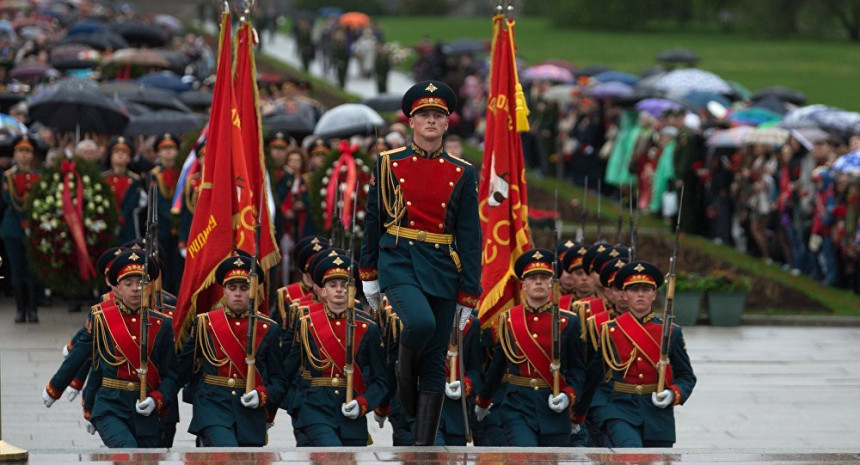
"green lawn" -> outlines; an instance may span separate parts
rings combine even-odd
[[[572,61],[580,66],[603,64],[622,71],[637,73],[656,64],[654,57],[663,50],[674,47],[685,47],[702,57],[699,67],[716,73],[726,79],[739,82],[754,91],[772,85],[782,85],[803,91],[811,102],[837,106],[851,110],[860,110],[860,100],[856,96],[856,86],[860,79],[860,45],[843,40],[769,40],[750,38],[739,34],[701,33],[625,33],[552,29],[546,20],[537,18],[522,18],[517,21],[516,32],[519,57],[532,64],[552,58]],[[491,38],[491,22],[489,18],[406,18],[382,17],[375,19],[384,31],[388,41],[397,41],[404,45],[417,45],[426,34],[433,40],[449,41],[460,37],[487,39]]]

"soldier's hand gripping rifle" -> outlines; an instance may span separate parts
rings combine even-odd
[[[354,275],[355,260],[354,255],[356,228],[357,208],[358,190],[353,191],[353,204],[351,224],[351,229],[348,252],[350,259],[350,263],[348,269],[347,292],[346,329],[346,352],[344,372],[346,376],[346,403],[348,404],[354,400],[354,374],[355,369],[354,354],[355,347],[354,334],[356,325],[355,322],[355,299],[356,289]]]
[[[257,266],[259,255],[261,232],[262,210],[264,207],[264,196],[261,192],[257,213],[254,238],[254,253],[252,258],[251,269],[249,276],[250,280],[250,290],[248,320],[248,330],[246,340],[246,362],[247,366],[246,387],[245,392],[246,394],[252,391],[256,388],[256,367],[255,363],[257,343],[256,345],[257,320],[258,316],[257,311],[257,297],[259,285],[259,277],[260,271]]]
[[[552,273],[552,323],[551,331],[552,333],[552,357],[551,366],[553,386],[553,397],[557,397],[560,393],[560,354],[561,350],[560,323],[560,311],[559,307],[560,291],[559,275],[560,273],[560,266],[558,258],[558,252],[553,257]],[[559,215],[556,221],[554,234],[556,244],[560,239],[560,230],[559,223],[562,221]],[[555,195],[555,211],[558,216],[558,195],[556,190]]]
[[[670,260],[669,272],[668,274],[666,296],[664,305],[660,356],[660,360],[658,364],[658,380],[656,393],[660,394],[665,389],[666,375],[666,369],[669,364],[669,353],[675,289],[676,275],[676,265],[678,254],[681,217],[681,203],[684,193],[684,187],[682,186],[680,195],[678,215],[676,224],[674,242],[673,254]]]
[[[142,297],[140,315],[140,365],[137,370],[140,382],[139,401],[143,402],[148,398],[147,386],[147,377],[149,358],[149,315],[152,303],[152,284],[150,278],[150,271],[154,249],[153,229],[157,224],[156,202],[155,195],[156,183],[155,179],[151,177],[148,192],[148,197],[144,251],[144,263],[143,276],[140,283]]]
[[[449,366],[448,379],[449,384],[459,380],[460,386],[460,398],[464,422],[464,433],[467,443],[472,442],[472,435],[469,424],[468,407],[465,391],[465,369],[463,357],[459,355],[463,344],[463,332],[461,329],[465,316],[456,312],[452,324],[447,354]]]

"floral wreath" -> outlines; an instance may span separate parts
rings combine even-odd
[[[29,228],[27,239],[28,257],[31,269],[38,275],[41,282],[54,291],[64,295],[80,295],[88,293],[98,287],[100,270],[95,270],[93,264],[102,253],[114,244],[117,236],[117,211],[109,188],[95,164],[79,159],[64,159],[55,166],[43,170],[41,180],[35,185],[26,205]]]
[[[318,168],[312,174],[308,191],[310,202],[311,217],[319,234],[330,237],[331,229],[331,219],[334,209],[334,202],[329,200],[335,197],[335,187],[332,183],[332,179],[339,179],[341,192],[340,198],[352,199],[349,190],[353,190],[358,193],[356,219],[356,233],[361,236],[366,201],[374,158],[356,144],[351,145],[346,141],[342,141],[338,146],[327,154]],[[351,220],[352,205],[345,205],[340,199],[340,210],[343,214],[342,221],[346,232],[345,239],[349,241],[349,227]],[[333,176],[336,170],[340,173],[338,177]]]

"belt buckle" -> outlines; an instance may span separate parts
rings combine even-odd
[[[135,389],[135,383],[131,381],[130,380],[127,384],[127,387],[129,391],[134,391]]]
[[[417,232],[416,239],[419,241],[424,242],[426,239],[427,234],[425,231],[421,230]]]
[[[644,391],[644,386],[642,385],[636,385],[635,389],[637,394],[641,395]]]
[[[538,384],[539,384],[537,379],[533,378],[532,378],[529,383],[529,384],[534,390],[538,390],[539,388]]]
[[[227,384],[227,386],[231,388],[235,386],[236,384],[236,380],[233,378],[229,378],[226,384]]]
[[[332,378],[331,383],[332,387],[338,387],[340,383],[340,379],[338,378]]]

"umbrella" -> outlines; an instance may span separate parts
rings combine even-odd
[[[191,113],[190,108],[179,100],[176,94],[165,90],[146,87],[140,87],[136,90],[116,93],[115,96],[124,101],[129,101],[139,103],[145,105],[153,110],[173,110],[187,113]]]
[[[675,110],[682,108],[682,105],[674,101],[658,98],[648,98],[638,102],[635,106],[636,110],[644,111],[657,118],[661,118],[666,110],[670,109]]]
[[[529,82],[541,80],[546,81],[550,81],[570,84],[574,83],[574,77],[572,72],[564,68],[550,64],[534,65],[526,69],[522,76],[522,82]]]
[[[563,68],[568,70],[573,73],[577,68],[575,64],[571,62],[565,60],[557,59],[549,59],[536,64],[535,66],[547,64]]]
[[[611,67],[604,65],[591,65],[580,69],[575,72],[576,77],[583,76],[591,77],[605,72],[612,71]]]
[[[395,112],[401,110],[402,94],[383,93],[372,97],[364,98],[361,103],[379,112]]]
[[[615,99],[623,97],[629,97],[633,95],[634,91],[632,86],[621,82],[613,81],[599,83],[587,89],[586,91],[592,98]]]
[[[619,82],[631,86],[635,85],[640,79],[638,76],[628,73],[617,71],[604,71],[606,72],[598,73],[590,78],[600,83],[611,82]]]
[[[731,107],[732,104],[730,99],[721,94],[706,91],[694,90],[683,95],[680,99],[682,102],[691,106],[701,108],[706,108],[709,103],[713,101],[716,102],[726,108]]]
[[[853,151],[837,158],[832,167],[834,172],[843,173],[860,174],[860,151]]]
[[[129,118],[124,110],[111,99],[95,91],[61,89],[40,99],[31,105],[29,115],[32,120],[41,122],[47,126],[60,131],[76,131],[105,134],[121,134],[128,123]]]
[[[802,105],[807,102],[807,98],[802,92],[784,87],[780,86],[773,86],[754,92],[750,98],[754,101],[759,100],[765,97],[772,96],[777,98],[785,102],[792,103],[796,105]]]
[[[127,48],[115,52],[109,57],[103,61],[103,65],[139,65],[147,67],[167,68],[169,64],[168,60],[158,51],[150,49],[145,49]]]
[[[141,84],[154,88],[156,88],[176,92],[183,92],[191,90],[191,86],[181,80],[183,79],[176,74],[169,71],[158,72],[150,73],[136,80]]]
[[[179,99],[188,106],[194,109],[204,109],[211,106],[212,97],[212,93],[207,91],[189,91],[179,94]]]
[[[187,65],[191,62],[190,58],[183,52],[170,50],[161,50],[162,54],[168,62],[168,68],[178,74],[183,74]]]
[[[477,53],[488,52],[489,46],[486,42],[468,38],[459,38],[447,43],[443,47],[443,52],[448,55],[469,55]]]
[[[840,110],[821,112],[814,115],[814,119],[822,129],[839,132],[846,134],[860,133],[860,113]]]
[[[693,68],[670,71],[655,81],[654,87],[659,90],[666,92],[667,96],[675,96],[680,97],[692,91],[696,90],[724,94],[728,94],[732,93],[732,87],[724,80],[718,76],[710,72]]]
[[[754,102],[751,107],[754,108],[763,108],[781,115],[786,115],[790,109],[789,107],[793,108],[796,106],[786,102],[774,96],[766,96]]]
[[[790,134],[802,144],[807,150],[811,150],[815,143],[828,140],[830,138],[830,134],[821,129],[813,127],[806,128],[791,129]]]
[[[148,135],[156,135],[168,132],[179,134],[197,133],[203,125],[202,118],[193,113],[188,113],[171,110],[159,110],[132,117],[124,133],[129,136]]]
[[[774,146],[779,146],[783,144],[787,141],[789,134],[788,130],[776,127],[768,127],[766,128],[755,128],[744,136],[742,140],[743,144],[765,145]]]
[[[361,12],[351,11],[342,14],[338,19],[338,23],[342,26],[350,28],[357,27],[364,27],[370,25],[370,17],[366,14]]]
[[[385,121],[376,111],[366,105],[349,103],[337,106],[324,113],[316,124],[313,134],[321,139],[344,138],[356,135],[372,135],[385,128]]]
[[[161,47],[166,45],[168,38],[166,33],[158,27],[146,25],[136,22],[130,21],[113,25],[112,30],[123,37],[133,46]]]
[[[728,118],[729,121],[737,125],[758,126],[762,124],[775,123],[782,120],[782,115],[763,108],[750,107],[752,108],[743,109],[736,111],[732,111]]]
[[[21,101],[26,99],[28,95],[12,92],[0,92],[0,111],[6,112],[14,105]]]
[[[740,126],[724,130],[714,132],[707,138],[706,143],[707,147],[720,148],[736,148],[741,146],[745,143],[743,141],[749,132],[753,131],[753,128],[749,126]]]
[[[542,95],[542,99],[546,101],[555,102],[562,106],[573,101],[573,93],[576,86],[571,84],[559,84],[548,88]]]
[[[32,84],[41,79],[51,77],[58,77],[61,75],[58,70],[47,64],[41,63],[26,63],[17,66],[10,71],[9,77],[18,81]]]
[[[342,15],[343,11],[341,8],[333,6],[324,6],[319,8],[318,12],[319,16],[326,18],[329,17],[338,17]]]
[[[784,117],[780,125],[785,128],[819,127],[819,123],[817,116],[824,113],[838,110],[835,108],[819,104],[815,104],[794,109],[788,112]]]
[[[97,66],[102,57],[100,53],[91,47],[81,44],[71,44],[60,45],[53,48],[50,54],[50,61],[51,65],[60,70],[76,68],[91,68]]]
[[[671,63],[681,63],[693,65],[693,66],[700,61],[700,57],[694,53],[684,48],[673,48],[664,51],[657,55],[656,59],[658,62]]]
[[[86,45],[98,50],[102,51],[110,49],[115,50],[123,49],[129,47],[129,43],[122,37],[110,31],[104,31],[94,33],[84,34],[68,35],[59,41],[58,44],[69,44],[73,43]]]
[[[67,33],[68,36],[83,34],[83,35],[96,33],[106,31],[107,27],[103,23],[89,19],[84,19],[73,24],[68,28]]]
[[[0,113],[0,130],[6,131],[16,135],[20,134],[24,134],[28,132],[27,126],[22,123],[15,118],[7,114]]]
[[[159,14],[154,17],[153,23],[161,27],[170,33],[175,35],[179,35],[184,34],[185,29],[182,21],[175,17],[170,15],[164,14]]]
[[[98,91],[105,95],[112,96],[119,94],[136,92],[141,90],[142,85],[135,81],[125,80],[114,80],[101,83],[98,87]]]
[[[297,112],[299,113],[279,114],[262,119],[262,123],[267,132],[284,132],[297,139],[301,139],[313,133],[315,125],[312,115],[309,115],[305,112]]]

